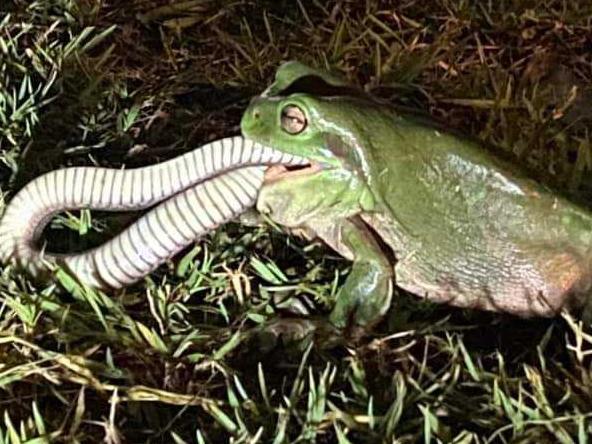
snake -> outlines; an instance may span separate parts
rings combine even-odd
[[[214,141],[167,161],[143,167],[126,169],[83,166],[53,170],[34,179],[23,187],[8,204],[0,221],[0,262],[13,265],[37,279],[44,279],[57,266],[65,269],[86,286],[102,290],[119,289],[136,283],[205,234],[236,217],[254,204],[263,182],[266,169],[272,165],[307,165],[307,159],[277,151],[269,147],[235,135]],[[99,246],[79,253],[63,254],[46,252],[43,243],[43,230],[55,215],[61,212],[84,208],[103,211],[135,211],[149,209],[146,213],[117,235]]]

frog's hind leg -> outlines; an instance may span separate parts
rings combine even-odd
[[[589,293],[591,286],[590,271],[586,260],[577,250],[565,244],[553,245],[546,243],[513,242],[509,250],[500,256],[501,260],[497,267],[491,266],[487,284],[488,297],[483,294],[479,297],[479,291],[473,291],[474,304],[469,304],[483,309],[514,314],[523,317],[553,317],[559,314],[562,310],[579,311],[584,304],[583,297]]]
[[[543,283],[539,292],[543,297],[523,309],[530,316],[529,309],[534,315],[553,316],[563,310],[585,314],[591,310],[592,271],[590,267],[590,261],[586,261],[580,254],[567,248],[554,251],[550,250],[538,256],[535,262]]]

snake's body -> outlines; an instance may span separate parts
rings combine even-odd
[[[35,276],[42,276],[54,265],[64,266],[83,283],[89,286],[102,289],[123,287],[138,281],[195,240],[199,236],[232,219],[254,203],[262,183],[266,165],[279,164],[303,165],[305,160],[238,137],[232,137],[213,142],[169,161],[146,167],[126,170],[89,167],[72,167],[49,172],[35,179],[18,192],[7,208],[0,222],[0,260],[4,263],[12,263]],[[45,252],[40,244],[42,229],[56,213],[66,210],[85,208],[107,211],[129,211],[149,208],[162,202],[117,236],[97,248],[77,254],[58,255]]]

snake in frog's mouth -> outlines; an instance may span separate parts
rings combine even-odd
[[[97,288],[120,288],[136,282],[201,236],[237,216],[254,203],[265,180],[272,181],[314,172],[321,168],[303,157],[292,155],[241,137],[231,137],[208,143],[199,148],[163,163],[129,170],[91,167],[73,167],[49,172],[26,185],[11,201],[0,220],[0,262],[12,264],[27,271],[35,277],[43,277],[56,265],[66,268],[84,284]],[[99,247],[76,254],[60,255],[45,251],[41,241],[42,229],[57,212],[79,208],[87,208],[106,211],[132,211],[152,208],[137,221],[112,239]]]

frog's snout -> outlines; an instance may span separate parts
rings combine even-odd
[[[259,121],[261,118],[262,112],[261,108],[260,101],[257,97],[251,100],[251,101],[247,112],[251,120],[255,121]]]
[[[262,117],[263,113],[260,105],[255,98],[250,104],[248,108],[244,114],[241,123],[241,130],[244,134],[256,129],[261,126],[262,122]]]

